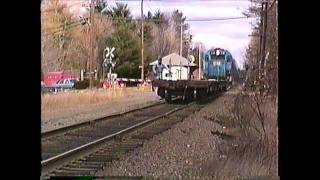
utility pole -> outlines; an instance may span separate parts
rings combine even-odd
[[[189,51],[191,44],[191,36],[189,32],[188,36],[189,38],[187,44],[188,42],[187,47],[187,53],[188,65],[188,69],[187,73],[188,75],[187,79],[189,80],[191,76],[190,69],[190,64],[189,66],[190,62],[189,61],[191,60],[189,56]]]
[[[189,58],[189,47],[190,49],[189,38],[187,42],[186,41],[187,49],[187,58]]]
[[[144,37],[144,22],[143,7],[143,0],[141,0],[141,59],[142,63],[141,70],[141,78],[143,82],[144,80],[144,55],[143,57],[144,53],[144,41],[143,43]]]
[[[259,37],[259,51],[257,60],[258,64],[258,80],[262,79],[261,78],[262,66],[261,58],[262,50],[262,45],[263,33],[262,35],[263,28],[262,30],[263,22],[263,14],[264,6],[264,2],[261,3],[260,19]]]
[[[103,60],[102,65],[102,81],[104,81],[104,76],[105,64]],[[105,50],[103,53],[103,58],[105,58]]]
[[[95,47],[94,49],[94,0],[91,0],[90,9],[90,23],[89,27],[90,29],[89,42],[91,47],[90,47],[89,64],[89,88],[91,89],[93,87],[92,76],[93,65],[94,51]]]
[[[263,3],[265,4],[264,7],[264,11],[263,26],[263,37],[262,52],[262,61],[261,61],[263,64],[264,71],[266,71],[266,58],[265,60],[266,56],[266,42],[267,26],[267,19],[268,15],[267,17],[268,9],[268,0],[267,1]],[[266,76],[266,74],[263,74],[263,76]]]
[[[180,23],[180,54],[179,52],[180,56],[182,56],[182,31],[183,33],[182,20]]]
[[[276,17],[276,27],[278,27],[278,1],[274,2],[276,3],[275,13]]]
[[[201,80],[201,76],[200,78],[201,75],[201,71],[200,73],[201,67],[201,56],[200,51],[201,53],[200,49],[201,45],[199,43],[198,48],[198,59],[199,63],[198,61],[199,66],[198,77],[199,80]]]
[[[105,79],[105,68],[107,63],[106,60],[107,60],[106,57],[106,50],[105,48],[103,52],[103,56],[104,60],[103,58],[102,69],[102,81],[106,80]]]

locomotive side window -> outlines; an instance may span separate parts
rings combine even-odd
[[[231,62],[231,56],[227,56],[227,62]]]
[[[206,62],[207,61],[209,61],[209,56],[207,54],[205,57]]]

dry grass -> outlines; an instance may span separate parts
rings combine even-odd
[[[130,99],[134,100],[138,96],[143,96],[146,92],[150,92],[150,90],[146,88],[118,88],[120,89],[96,90],[86,90],[75,92],[67,92],[55,94],[46,94],[42,95],[41,100],[41,110],[43,115],[62,113],[78,110],[85,108],[94,106],[98,106],[106,104],[112,104],[127,101]]]
[[[261,179],[275,179],[278,175],[278,142],[277,109],[277,105],[276,101],[270,98],[264,98],[255,96],[239,95],[234,99],[234,105],[229,110],[231,116],[217,115],[207,119],[218,123],[227,127],[228,131],[234,138],[225,139],[221,138],[221,143],[218,147],[218,150],[221,157],[217,157],[218,159],[206,163],[203,169],[210,170],[214,169],[214,172],[209,173],[208,175],[217,179],[240,179],[248,177],[254,177],[258,176],[263,177],[266,177]]]

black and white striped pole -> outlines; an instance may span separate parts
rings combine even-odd
[[[104,63],[103,61],[104,66],[108,66],[109,64],[109,68],[108,79],[111,83],[112,77],[111,79],[112,72],[112,68],[114,68],[116,64],[115,62],[112,62],[112,58],[114,58],[114,54],[113,53],[115,49],[113,46],[112,48],[106,47],[105,51],[104,49],[105,56]]]

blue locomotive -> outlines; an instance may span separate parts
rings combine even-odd
[[[236,70],[235,61],[232,56],[230,52],[224,49],[220,48],[214,48],[209,50],[205,53],[205,57],[203,61],[203,72],[206,79],[226,80],[227,81],[231,82],[232,80],[233,75]]]

